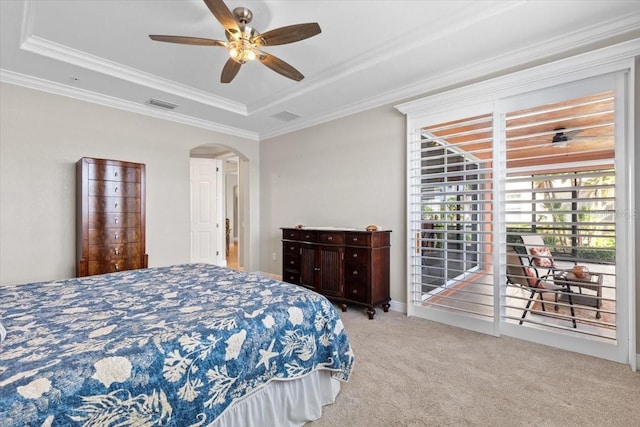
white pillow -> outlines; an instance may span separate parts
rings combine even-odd
[[[0,322],[0,343],[5,339],[6,335],[6,330],[4,326]]]

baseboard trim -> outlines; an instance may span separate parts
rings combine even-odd
[[[406,314],[407,312],[407,307],[406,303],[402,303],[397,301],[392,300],[390,303],[390,310]]]

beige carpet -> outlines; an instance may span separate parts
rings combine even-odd
[[[341,313],[356,356],[356,363],[350,382],[344,383],[335,403],[326,407],[320,420],[306,424],[311,427],[338,426],[355,427],[400,426],[640,426],[640,373],[633,373],[628,366],[507,337],[497,338],[392,312],[386,313],[378,310],[374,320],[369,320],[358,307],[349,307],[349,312]]]

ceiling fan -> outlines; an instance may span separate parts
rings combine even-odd
[[[609,135],[605,134],[601,135],[583,136],[578,136],[583,132],[588,129],[574,129],[567,132],[565,127],[561,127],[553,130],[555,133],[551,141],[553,146],[558,147],[565,147],[570,144],[576,142],[583,141],[590,141],[603,142],[608,140],[612,143],[613,135]]]
[[[303,79],[304,75],[283,60],[260,50],[263,46],[281,45],[299,41],[317,35],[322,31],[317,23],[305,23],[286,26],[274,29],[261,34],[256,30],[248,25],[254,16],[249,9],[242,7],[235,8],[232,13],[222,0],[203,0],[214,16],[222,25],[225,30],[226,41],[195,37],[163,35],[148,35],[152,40],[182,44],[225,47],[228,51],[230,57],[224,65],[221,75],[221,83],[228,83],[232,81],[239,71],[242,64],[256,59],[274,71],[288,78],[298,81]]]
[[[564,127],[560,127],[553,130],[557,133],[552,137],[552,143],[557,146],[566,146],[569,142],[573,140],[573,137],[583,131],[582,129],[578,129],[566,132]]]

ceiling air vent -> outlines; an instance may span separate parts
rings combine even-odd
[[[291,121],[300,117],[300,116],[290,112],[286,111],[282,111],[282,112],[272,115],[271,117],[279,120],[286,121]]]
[[[170,110],[171,110],[175,109],[178,105],[165,101],[152,98],[146,102],[146,104],[165,109]]]

